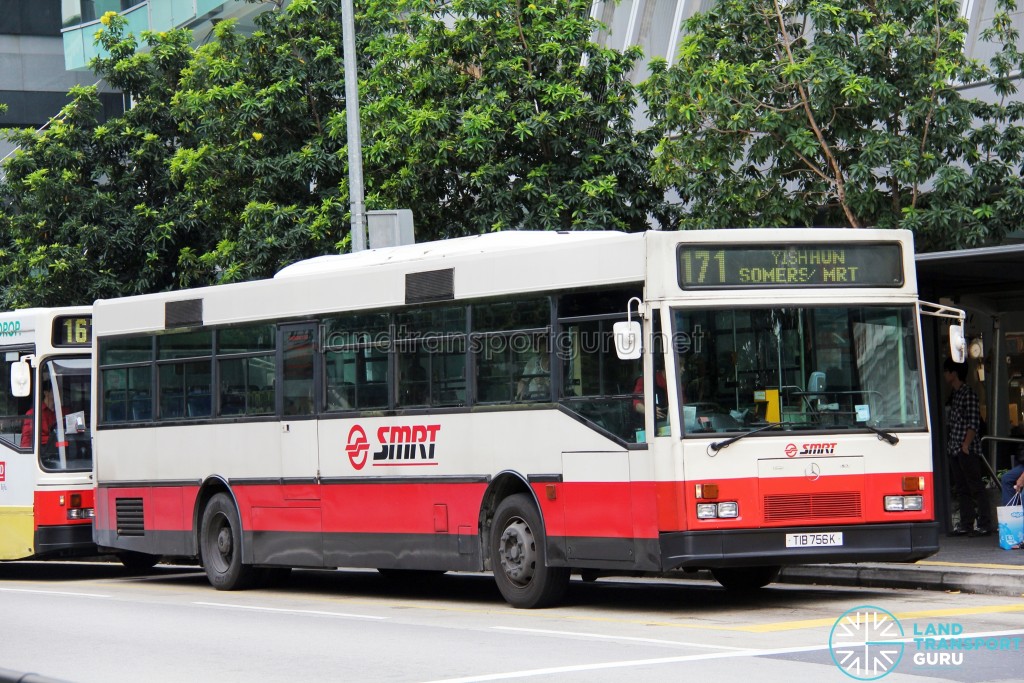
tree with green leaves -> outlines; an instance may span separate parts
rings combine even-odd
[[[1024,192],[1020,171],[1024,152],[1023,103],[1016,99],[1014,77],[1024,63],[1010,15],[1013,0],[999,0],[995,19],[981,37],[998,48],[989,65],[969,59],[963,54],[967,26],[957,0],[771,0],[720,0],[713,9],[687,21],[677,64],[654,63],[653,75],[642,87],[652,115],[665,137],[656,153],[655,175],[678,191],[686,210],[683,227],[823,225],[912,229],[924,248],[956,248],[998,240],[1024,219]],[[986,82],[994,96],[987,101],[964,93],[963,85]]]
[[[371,200],[381,205],[414,207],[418,234],[430,238],[505,229],[645,229],[650,215],[671,226],[675,210],[649,176],[649,159],[658,139],[656,131],[637,131],[633,123],[639,97],[629,75],[643,55],[637,47],[621,52],[600,47],[592,40],[600,25],[590,16],[591,0],[551,0],[532,2],[517,0],[369,0],[360,25],[370,27],[359,57],[367,62],[362,85],[365,155]]]
[[[345,250],[349,239],[346,134],[340,6],[335,0],[294,0],[283,10],[266,12],[256,17],[256,30],[245,36],[230,21],[216,25],[214,39],[199,47],[169,103],[188,142],[179,146],[171,162],[171,175],[190,213],[220,237],[212,250],[189,250],[182,255],[202,282],[227,282],[267,277],[294,260]]]
[[[294,260],[347,249],[349,240],[347,138],[339,0],[296,0],[260,15],[251,35],[238,31],[231,20],[216,24],[213,38],[193,49],[191,31],[145,32],[136,40],[119,14],[105,14],[97,39],[107,54],[92,64],[97,74],[130,97],[132,106],[121,117],[101,124],[95,89],[79,88],[61,117],[44,131],[9,131],[21,148],[8,162],[0,196],[4,203],[0,306],[86,303],[96,298],[266,277]],[[648,162],[658,133],[634,131],[632,117],[638,94],[628,78],[641,53],[603,50],[590,41],[597,25],[582,0],[524,5],[514,0],[458,0],[445,4],[406,0],[367,0],[356,9],[368,208],[412,208],[419,240],[510,228],[557,229],[643,229],[652,215],[671,225],[674,211],[650,177]]]
[[[167,165],[180,135],[173,116],[164,105],[175,88],[179,72],[191,59],[192,49],[185,34],[144,38],[150,50],[138,53],[135,41],[104,30],[97,34],[111,55],[97,64],[109,84],[130,96],[135,106],[121,117],[100,124],[102,110],[96,87],[77,87],[71,91],[72,101],[42,130],[6,130],[6,137],[20,146],[5,162],[0,192],[3,204],[0,306],[87,304],[98,298],[160,290],[178,285],[177,255],[183,244],[197,244],[206,237],[179,219]],[[104,25],[122,21],[117,15],[106,15]]]

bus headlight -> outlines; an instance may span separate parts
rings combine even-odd
[[[717,504],[713,503],[702,503],[697,505],[697,515],[698,519],[712,519],[717,517]]]
[[[738,502],[723,502],[718,504],[717,514],[719,518],[734,518],[738,517]]]
[[[738,503],[734,501],[729,502],[711,503],[701,503],[697,504],[697,519],[703,519],[728,518],[734,518],[738,517]]]
[[[893,512],[908,511],[919,511],[923,510],[923,496],[915,495],[909,496],[884,496],[884,507],[885,511]]]

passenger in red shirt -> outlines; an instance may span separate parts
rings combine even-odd
[[[657,420],[662,420],[666,417],[667,399],[667,381],[663,370],[657,370],[655,376],[655,415]],[[633,403],[634,411],[643,417],[645,411],[645,407],[643,398],[644,390],[644,384],[643,375],[636,380],[633,392],[635,396]]]
[[[52,390],[44,387],[40,423],[41,444],[46,446],[50,437],[50,433],[56,426],[56,417]],[[21,436],[21,446],[29,449],[32,445],[33,423],[32,417],[35,409],[29,409],[24,420]]]

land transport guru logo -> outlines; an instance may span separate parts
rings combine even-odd
[[[871,606],[859,606],[844,612],[833,626],[829,639],[829,651],[836,666],[850,678],[867,681],[880,679],[895,670],[903,659],[916,670],[911,673],[964,666],[966,659],[979,653],[1021,652],[1023,640],[1019,635],[1020,631],[993,632],[967,634],[960,622],[915,622],[911,636],[905,636],[903,627],[895,616],[886,610]],[[906,648],[912,651],[904,658]]]
[[[887,611],[873,606],[860,606],[849,610],[839,617],[833,626],[829,638],[829,651],[836,666],[844,673],[853,679],[867,681],[880,679],[892,671],[900,663],[906,646],[902,641],[904,634],[902,626],[896,617]]]
[[[437,466],[438,462],[435,458],[435,450],[440,424],[386,425],[378,427],[375,434],[377,450],[370,455],[371,443],[365,430],[361,425],[355,424],[350,428],[345,447],[350,463],[355,470],[362,470],[369,461],[373,467]]]

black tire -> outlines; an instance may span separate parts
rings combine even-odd
[[[133,551],[122,551],[117,553],[118,559],[127,570],[131,573],[145,573],[149,571],[161,560],[161,556]]]
[[[545,562],[544,531],[540,516],[531,498],[525,494],[516,494],[502,501],[495,512],[490,538],[490,559],[497,586],[507,602],[515,608],[539,608],[553,605],[560,601],[565,593],[569,583],[570,569],[566,567],[548,567]]]
[[[253,586],[260,577],[259,571],[255,567],[242,563],[242,535],[238,512],[231,497],[225,493],[218,493],[211,498],[203,512],[200,530],[200,545],[201,559],[209,581],[217,590],[241,590]]]
[[[781,566],[757,566],[753,567],[717,568],[711,570],[712,575],[722,586],[731,591],[742,592],[753,591],[764,587],[776,580],[781,570]]]

